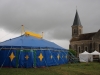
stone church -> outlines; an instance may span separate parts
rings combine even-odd
[[[100,52],[100,30],[99,30],[96,32],[87,33],[83,33],[83,27],[80,20],[77,10],[76,11],[76,12],[73,24],[71,27],[72,27],[72,37],[70,41],[69,49],[75,50],[77,54],[78,57],[79,53],[81,53],[85,51],[87,51],[91,53],[92,52],[95,50],[98,50],[96,51]]]

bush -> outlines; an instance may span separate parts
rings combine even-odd
[[[69,53],[70,51],[75,57],[76,55],[76,51],[71,49],[69,49]]]

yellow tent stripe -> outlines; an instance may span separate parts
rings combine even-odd
[[[26,35],[32,36],[37,38],[41,38],[43,37],[39,34],[32,32],[26,31],[25,34]]]

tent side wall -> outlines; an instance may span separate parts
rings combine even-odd
[[[91,61],[91,55],[89,54],[79,54],[79,61],[82,62],[87,62]]]
[[[93,55],[98,55],[100,60],[100,54],[91,54],[91,61],[93,61]]]
[[[30,50],[32,49],[28,50],[13,50],[15,49],[11,50],[13,49],[9,50],[11,49],[6,50],[2,49],[0,51],[0,66],[3,67],[26,67],[24,68],[37,67],[47,66],[58,65],[68,63],[67,55],[67,51],[61,50],[62,51],[59,50],[55,50],[57,51],[53,50]]]

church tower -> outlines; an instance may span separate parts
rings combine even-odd
[[[83,26],[82,27],[81,23],[77,10],[76,11],[76,12],[74,20],[72,27],[72,38],[76,38],[81,34],[83,33],[83,28],[82,30]]]

